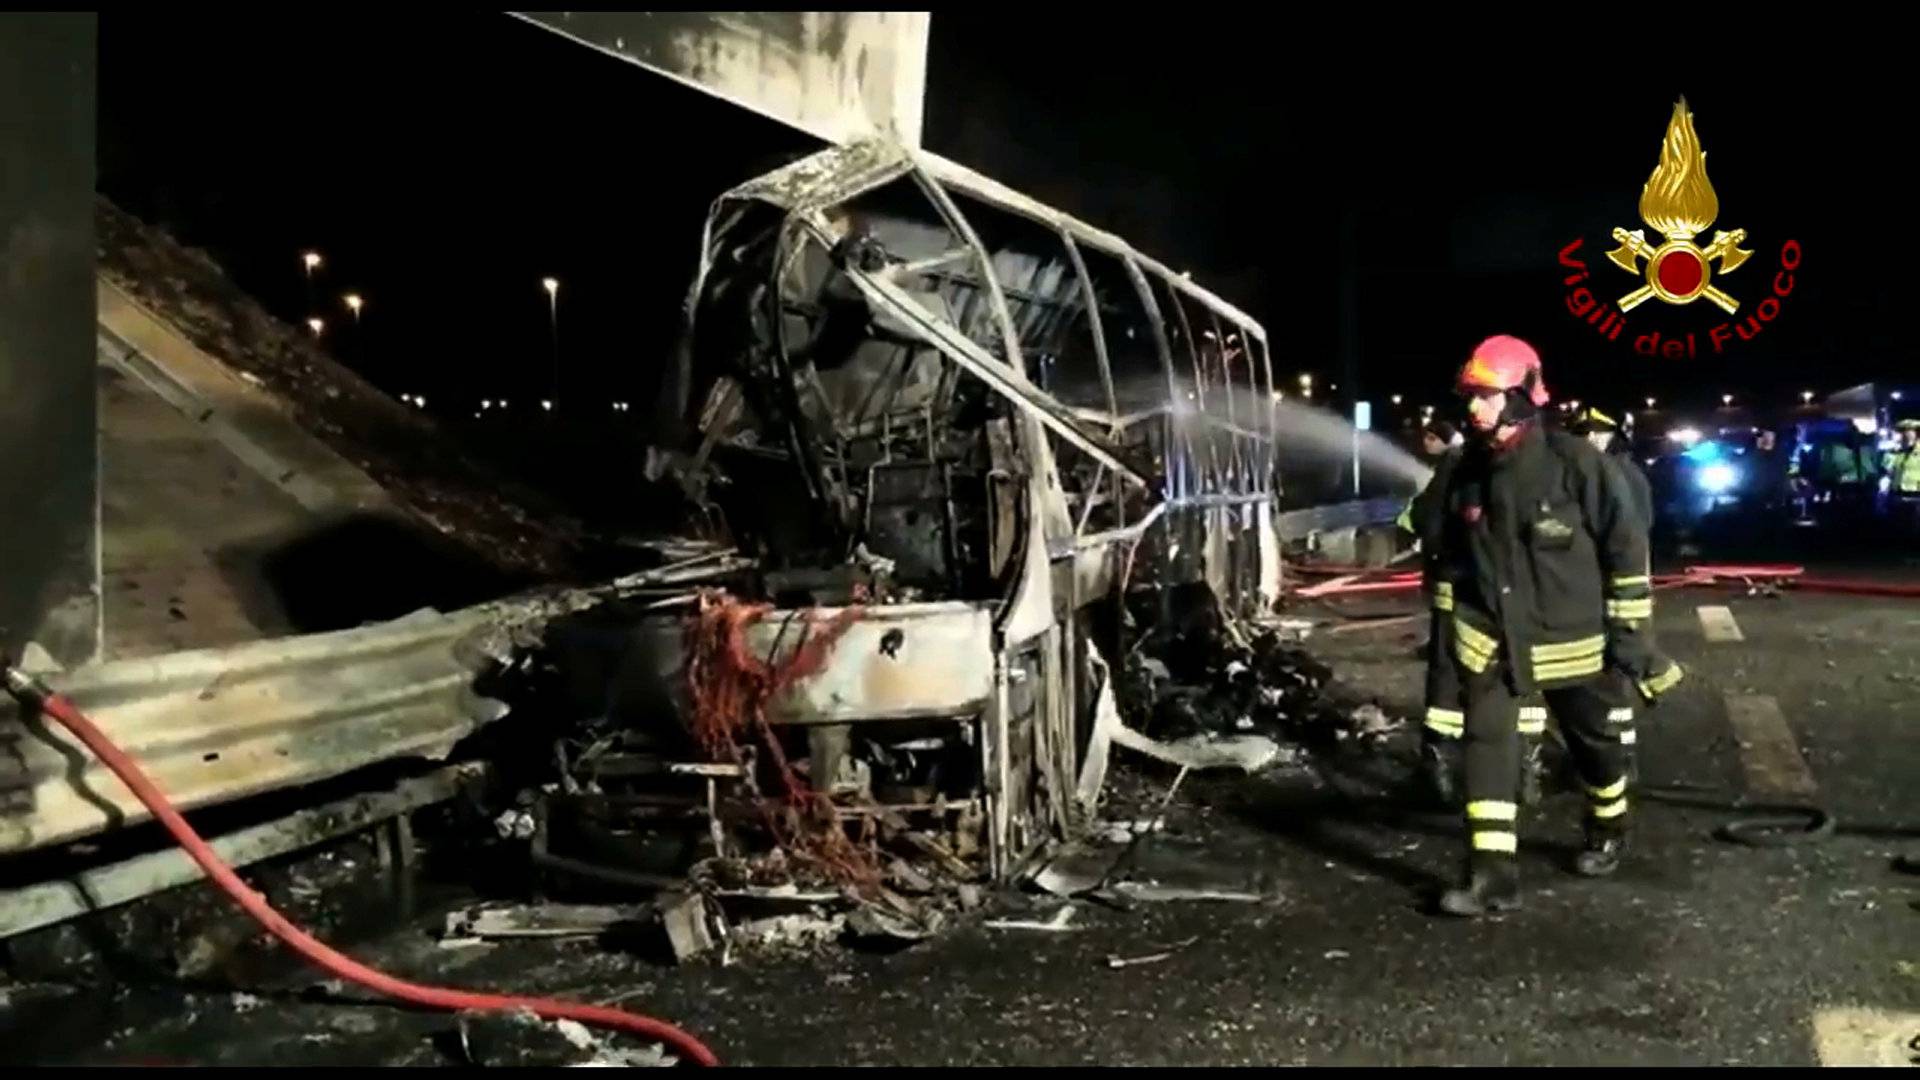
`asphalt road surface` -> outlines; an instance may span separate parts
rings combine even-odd
[[[432,917],[355,942],[353,952],[410,978],[624,1002],[698,1032],[730,1063],[772,1065],[1744,1064],[1909,1063],[1920,1022],[1920,881],[1892,865],[1920,842],[1897,831],[1920,821],[1920,602],[1806,595],[1775,598],[1698,590],[1661,593],[1656,614],[1662,641],[1690,676],[1641,726],[1643,779],[1684,792],[1639,799],[1634,853],[1617,878],[1589,883],[1563,871],[1578,836],[1579,795],[1562,790],[1522,823],[1526,907],[1496,920],[1459,923],[1428,914],[1427,898],[1462,862],[1457,822],[1412,811],[1396,792],[1413,754],[1410,726],[1377,743],[1354,742],[1258,777],[1207,776],[1184,786],[1157,854],[1271,892],[1270,901],[1141,903],[1128,911],[1084,904],[1068,932],[987,929],[977,921],[890,956],[832,947],[799,956],[679,966],[581,941],[516,943],[448,950],[431,942]],[[451,1060],[449,1018],[301,996],[311,976],[290,976],[238,998],[227,987],[154,984],[16,991],[5,1027],[10,1060],[39,1062],[438,1063]],[[1344,693],[1375,698],[1396,718],[1415,714],[1419,671],[1405,630],[1316,635],[1310,644],[1334,665]],[[1841,820],[1840,834],[1814,846],[1753,850],[1713,838],[1733,799],[1791,796],[1821,801]],[[1125,784],[1134,800],[1152,798],[1170,778],[1146,766]],[[1012,896],[996,903],[1047,917],[1060,901]],[[1920,567],[1895,554],[1873,572],[1920,580]],[[1110,962],[1165,953],[1164,959],[1118,967]]]

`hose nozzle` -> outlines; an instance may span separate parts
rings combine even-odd
[[[6,691],[23,705],[36,708],[43,704],[52,691],[41,680],[15,666],[9,658],[0,658],[0,664],[4,664],[4,679]]]

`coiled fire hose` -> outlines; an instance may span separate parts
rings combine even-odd
[[[24,707],[58,722],[97,756],[135,795],[215,884],[252,918],[304,959],[331,975],[399,1001],[440,1010],[529,1011],[545,1019],[569,1019],[597,1027],[628,1032],[665,1045],[684,1060],[702,1066],[718,1066],[718,1057],[696,1037],[666,1022],[617,1008],[540,998],[440,988],[409,982],[370,968],[331,948],[287,920],[221,859],[127,754],[118,748],[80,709],[37,679],[7,664],[4,671],[6,690]]]

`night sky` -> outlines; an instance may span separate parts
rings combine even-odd
[[[1125,237],[1245,308],[1269,328],[1278,368],[1340,381],[1344,345],[1353,345],[1366,394],[1436,401],[1468,347],[1490,332],[1516,332],[1540,344],[1556,394],[1623,403],[1647,394],[1706,403],[1725,390],[1763,401],[1914,371],[1906,299],[1915,275],[1900,229],[1912,173],[1894,105],[1913,95],[1870,56],[1816,78],[1783,79],[1780,65],[1753,61],[1603,68],[1514,52],[1463,64],[1460,52],[1376,43],[1310,71],[1297,48],[1218,26],[1117,23],[1096,43],[1073,15],[1023,17],[1015,34],[1002,16],[934,15],[926,145]],[[341,291],[367,295],[363,339],[329,334],[341,354],[388,390],[461,398],[544,395],[549,351],[543,275],[559,276],[566,393],[591,402],[648,395],[697,257],[698,227],[714,194],[817,145],[809,138],[500,14],[451,14],[413,25],[346,17],[130,15],[101,15],[100,189],[128,209],[211,251],[247,289],[290,320],[305,317],[300,250],[324,252],[320,300],[333,331],[348,326]],[[1641,228],[1636,205],[1679,93],[1691,102],[1722,211],[1715,227],[1748,229],[1752,261],[1715,282],[1743,301],[1743,317],[1766,295],[1784,240],[1800,241],[1805,259],[1779,317],[1729,356],[1676,361],[1635,356],[1631,335],[1706,330],[1728,320],[1706,304],[1637,308],[1621,341],[1607,342],[1566,313],[1556,252],[1578,236],[1602,297],[1622,295],[1639,282],[1603,260],[1611,227]]]

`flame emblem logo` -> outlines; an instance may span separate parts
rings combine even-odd
[[[1675,106],[1661,149],[1660,160],[1642,191],[1638,208],[1645,225],[1664,238],[1658,246],[1648,243],[1645,230],[1612,229],[1612,238],[1621,245],[1607,257],[1623,270],[1645,278],[1645,284],[1618,299],[1619,309],[1626,313],[1654,296],[1670,304],[1683,305],[1704,297],[1730,315],[1738,310],[1740,302],[1712,284],[1715,261],[1721,274],[1733,271],[1753,254],[1737,246],[1747,238],[1746,230],[1717,231],[1704,248],[1694,242],[1718,217],[1718,198],[1707,176],[1704,153],[1694,126],[1694,120],[1683,96]]]

